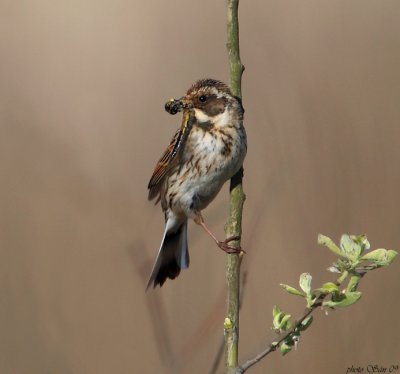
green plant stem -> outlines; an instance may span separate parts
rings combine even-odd
[[[231,374],[235,373],[238,365],[239,320],[240,271],[240,267],[242,254],[227,254],[226,274],[227,286],[227,313],[224,325],[225,347],[225,361],[226,373]],[[238,9],[239,0],[228,0],[227,39],[227,44],[230,72],[230,85],[232,92],[235,96],[241,97],[241,79],[244,68],[240,60]],[[231,179],[230,186],[230,193],[229,216],[225,228],[226,237],[241,236],[242,211],[245,198],[242,184],[243,168]],[[240,240],[235,242],[236,248],[240,248]]]
[[[241,97],[241,81],[244,67],[240,59],[239,36],[239,29],[238,10],[239,0],[228,0],[228,10],[227,33],[227,46],[229,62],[230,72],[230,86],[232,93],[236,96]]]

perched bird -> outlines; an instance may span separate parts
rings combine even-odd
[[[178,276],[181,269],[189,267],[189,257],[187,241],[187,225],[189,217],[202,227],[213,239],[221,249],[229,253],[235,253],[239,250],[229,246],[229,242],[238,238],[230,238],[220,242],[205,224],[201,213],[217,195],[224,183],[232,177],[242,166],[247,150],[246,134],[243,125],[243,109],[240,98],[233,96],[227,85],[214,79],[202,79],[193,84],[182,98],[169,100],[166,105],[166,109],[171,115],[183,111],[182,125],[175,134],[167,149],[158,162],[148,185],[150,200],[157,198],[156,204],[160,200],[165,217],[165,229],[159,251],[147,286],[162,286],[167,278],[173,279]]]

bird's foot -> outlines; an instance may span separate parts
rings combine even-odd
[[[235,236],[227,238],[225,241],[219,241],[217,244],[220,249],[229,254],[238,254],[242,252],[246,253],[245,252],[241,247],[233,247],[229,245],[230,242],[240,240],[240,236]]]

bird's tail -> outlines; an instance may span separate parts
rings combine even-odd
[[[189,257],[187,241],[187,220],[186,220],[175,230],[168,229],[168,224],[167,224],[158,254],[148,282],[146,290],[153,284],[154,289],[158,285],[162,286],[167,278],[174,279],[179,275],[181,269],[186,269],[189,265]]]

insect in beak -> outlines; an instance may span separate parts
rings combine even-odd
[[[192,109],[193,105],[191,101],[186,99],[183,97],[179,98],[181,99],[172,99],[168,101],[165,105],[165,110],[172,115],[174,115],[183,110],[188,109]]]

